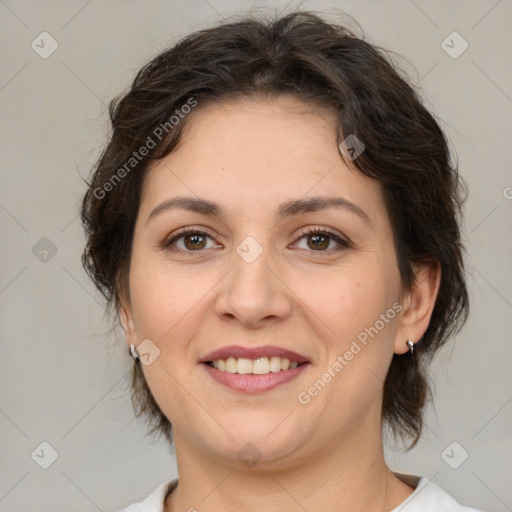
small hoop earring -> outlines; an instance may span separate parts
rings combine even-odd
[[[409,351],[411,355],[414,353],[414,349],[415,343],[411,340],[407,340],[407,342],[406,343],[409,348]]]
[[[131,344],[129,350],[131,355],[134,360],[135,361],[140,358],[139,352],[136,349],[134,344]]]

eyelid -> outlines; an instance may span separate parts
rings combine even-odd
[[[345,249],[352,247],[352,242],[344,235],[331,229],[324,226],[317,226],[313,227],[302,228],[300,236],[294,243],[302,239],[304,236],[318,234],[326,235],[332,239],[340,246]],[[342,249],[330,249],[332,250],[320,251],[314,251],[312,250],[309,252],[321,254],[329,254],[333,251],[336,252]]]
[[[198,226],[186,226],[188,227],[181,228],[175,231],[165,238],[161,245],[164,247],[167,247],[177,239],[188,234],[200,234],[208,236],[213,239],[216,237],[206,228]],[[189,252],[194,252],[192,251],[186,251]]]

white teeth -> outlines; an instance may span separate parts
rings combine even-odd
[[[233,357],[229,357],[226,361],[225,367],[225,371],[229,373],[237,373],[237,360]]]
[[[252,373],[257,374],[266,374],[270,372],[270,364],[267,356],[262,358],[259,358],[253,361],[253,368]]]
[[[243,358],[238,358],[237,363],[237,373],[242,374],[247,374],[252,373],[253,369],[253,363],[251,359]]]
[[[293,362],[286,358],[281,358],[277,356],[273,356],[271,357],[263,357],[253,360],[246,358],[238,358],[230,357],[225,360],[221,359],[213,361],[213,366],[218,370],[230,373],[263,375],[271,372],[275,373],[280,371],[284,371],[290,369],[296,369],[300,364],[294,360]]]
[[[276,356],[274,356],[270,358],[270,371],[273,372],[277,372],[281,371],[281,358]]]

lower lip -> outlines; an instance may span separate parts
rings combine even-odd
[[[250,394],[254,394],[269,391],[298,377],[311,363],[302,364],[295,369],[283,370],[262,375],[230,373],[218,370],[204,363],[202,365],[211,377],[218,382],[234,390]]]

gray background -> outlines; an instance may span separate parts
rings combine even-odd
[[[398,52],[411,62],[402,65],[423,90],[429,106],[439,116],[457,152],[460,169],[469,186],[464,235],[467,245],[472,313],[469,322],[450,348],[441,353],[433,365],[436,407],[428,409],[426,434],[417,448],[406,454],[387,450],[387,459],[393,469],[429,477],[460,501],[490,512],[512,510],[512,424],[511,345],[512,178],[509,161],[512,106],[510,51],[512,47],[512,4],[511,0],[435,1],[410,0],[273,2],[216,0],[166,1],[0,1],[0,38],[1,166],[0,213],[3,248],[0,254],[0,310],[2,370],[0,374],[0,511],[114,511],[147,495],[162,482],[176,476],[176,463],[166,443],[146,438],[144,425],[134,420],[127,392],[131,362],[120,330],[107,337],[108,326],[99,296],[81,268],[80,257],[84,239],[77,211],[85,186],[80,176],[87,177],[107,134],[107,102],[129,85],[140,65],[190,31],[212,25],[228,15],[246,10],[314,9],[340,20],[338,8],[355,17],[364,29],[369,41]],[[59,43],[56,51],[44,60],[30,45],[45,30]],[[456,30],[470,45],[457,59],[448,55],[441,43]],[[46,440],[59,454],[48,470],[39,466],[51,453],[39,444]],[[453,51],[461,50],[460,41],[448,39]],[[451,468],[463,459],[465,449],[470,456],[456,469]]]

